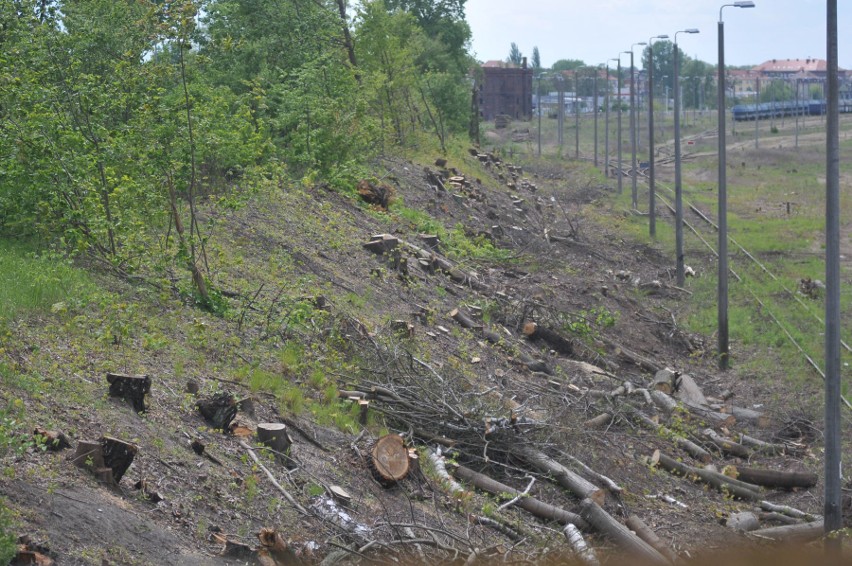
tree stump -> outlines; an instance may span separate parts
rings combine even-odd
[[[138,451],[138,447],[134,445],[115,438],[103,436],[97,441],[78,441],[77,449],[71,461],[78,467],[89,470],[101,481],[111,485],[119,482],[131,464]]]
[[[196,404],[199,411],[210,424],[215,428],[224,432],[228,432],[230,424],[237,414],[237,404],[233,397],[230,393],[223,392],[200,400]]]
[[[134,458],[138,451],[138,446],[115,438],[104,436],[99,440],[102,450],[103,458],[105,466],[111,469],[114,481],[118,483],[130,466]]]
[[[679,376],[679,372],[675,372],[667,368],[657,371],[651,384],[651,389],[660,391],[668,395],[673,395],[675,385],[675,381]]]
[[[136,412],[142,412],[146,411],[145,396],[150,393],[151,383],[151,378],[147,375],[130,375],[111,373],[106,373],[106,379],[110,385],[108,394],[112,397],[121,397],[131,404]]]
[[[65,434],[60,431],[53,431],[44,429],[40,427],[36,427],[33,433],[39,440],[44,442],[45,448],[49,451],[57,451],[72,447]]]
[[[261,423],[257,425],[257,435],[258,441],[266,446],[274,452],[277,458],[287,463],[291,462],[289,455],[291,446],[293,442],[287,431],[287,426],[282,423]]]
[[[374,445],[371,452],[370,467],[377,480],[383,485],[387,487],[405,478],[408,474],[410,469],[409,454],[400,436],[396,434],[388,434],[378,439]]]

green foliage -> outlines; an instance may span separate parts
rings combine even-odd
[[[85,303],[89,295],[94,289],[93,283],[84,271],[77,269],[67,260],[48,252],[38,253],[32,245],[12,240],[0,240],[0,321],[7,320],[22,312],[52,309],[57,312],[63,312],[76,305]]]
[[[511,63],[519,67],[522,63],[523,55],[518,46],[515,42],[512,42],[510,46],[510,50],[509,54],[507,58],[507,62]]]
[[[4,456],[10,453],[17,454],[21,454],[29,448],[34,446],[35,442],[31,436],[24,430],[24,424],[22,421],[24,413],[24,406],[22,401],[15,399],[9,404],[7,408],[0,410],[0,457]]]
[[[0,564],[10,564],[12,560],[15,556],[17,551],[17,544],[16,546],[17,537],[15,533],[12,514],[0,499]]]

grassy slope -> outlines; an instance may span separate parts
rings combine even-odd
[[[386,231],[410,238],[422,231],[443,231],[457,260],[491,264],[501,258],[481,241],[465,236],[458,224],[477,228],[487,221],[462,208],[440,216],[405,172],[418,166],[401,160],[389,162],[388,176],[398,175],[402,183],[398,200],[389,213],[378,213],[321,187],[263,188],[237,212],[208,211],[216,220],[210,253],[218,287],[236,293],[224,318],[192,308],[167,291],[124,283],[96,273],[89,274],[52,259],[32,259],[23,246],[6,244],[0,260],[13,268],[0,270],[0,277],[14,272],[4,302],[0,401],[15,422],[4,427],[4,433],[29,431],[34,425],[61,429],[73,438],[89,438],[106,432],[141,443],[147,458],[173,463],[188,459],[183,432],[215,439],[194,414],[193,399],[182,391],[187,380],[200,382],[203,394],[229,388],[228,381],[255,392],[281,414],[302,414],[324,427],[352,435],[360,428],[351,406],[336,400],[338,385],[355,375],[362,360],[348,351],[340,320],[358,320],[370,329],[379,329],[419,305],[449,326],[443,316],[456,302],[452,285],[419,283],[401,289],[391,272],[372,269],[373,261],[361,251],[361,243],[371,232]],[[770,366],[798,362],[782,339],[764,337],[765,321],[747,309],[747,299],[735,294],[731,334],[751,347],[737,351],[744,374],[760,369],[768,380],[778,378]],[[107,371],[153,374],[157,381],[153,415],[130,419],[125,408],[105,397],[102,376]],[[41,481],[56,489],[77,481],[59,458],[40,457],[38,451],[17,458],[8,450],[3,458],[7,480]],[[275,517],[287,509],[266,491],[267,502],[259,502],[256,470],[240,466],[240,480],[223,487],[226,496],[216,504],[229,511]],[[605,222],[605,231],[616,249],[642,241],[642,221],[622,215],[626,197],[596,199],[590,210],[570,210],[580,218],[586,213]],[[695,296],[688,317],[694,327],[711,332],[712,277],[705,276],[689,285]],[[459,341],[444,361],[449,365],[489,355],[471,336],[452,327],[452,339]],[[802,243],[813,227],[805,221],[796,233],[781,225],[774,236],[792,249],[811,248],[811,242]],[[217,520],[215,513],[193,509],[194,524],[183,529],[202,546],[206,526]],[[570,180],[572,188],[602,183],[593,173],[579,171]],[[482,177],[493,191],[497,186],[473,160],[466,160],[465,174]],[[561,266],[572,279],[588,272],[588,266]],[[333,306],[331,313],[316,307],[313,300],[322,294]],[[27,511],[18,508],[16,521],[34,528]],[[103,547],[90,556],[78,549],[82,560],[112,555]],[[337,469],[323,481],[352,481]],[[386,424],[371,416],[374,435],[383,432]],[[749,324],[756,330],[754,338],[742,338]],[[317,484],[310,481],[300,489],[308,494]],[[745,237],[747,225],[731,223]],[[784,222],[771,218],[765,230]],[[633,497],[642,492],[637,479]],[[377,497],[366,495],[365,506]],[[239,456],[222,447],[229,457]],[[589,285],[597,285],[592,273]]]

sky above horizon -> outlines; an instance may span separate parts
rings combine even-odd
[[[527,3],[514,0],[466,0],[466,18],[472,29],[472,49],[477,61],[506,60],[512,41],[517,44],[523,55],[531,59],[534,46],[539,48],[542,65],[549,68],[558,59],[579,59],[590,65],[602,64],[617,57],[621,51],[629,51],[634,43],[647,42],[650,37],[665,34],[672,40],[676,31],[692,28],[700,29],[700,34],[681,34],[677,36],[678,45],[687,56],[713,64],[717,61],[719,8],[725,4],[732,4],[734,0],[597,0],[591,1],[539,0]],[[723,12],[726,66],[756,65],[772,59],[826,59],[826,2],[819,0],[755,0],[755,8],[726,7]],[[852,69],[852,41],[845,32],[852,30],[852,6],[842,0],[838,5],[838,62],[841,69]],[[644,47],[635,46],[636,64],[641,67],[639,54]],[[628,53],[622,60],[622,65],[630,65]]]

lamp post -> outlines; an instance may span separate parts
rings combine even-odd
[[[668,104],[669,100],[669,75],[663,75],[662,80],[664,99],[664,109],[662,117],[661,126],[661,131],[660,133],[661,139],[665,140],[665,122],[668,115],[669,108]]]
[[[595,73],[593,81],[594,114],[594,165],[596,169],[599,165],[598,154],[598,107],[599,109],[598,100],[598,79],[600,67],[595,67]]]
[[[655,200],[654,152],[653,98],[653,39],[668,39],[668,35],[658,35],[650,38],[648,42],[648,50],[649,54],[648,63],[648,85],[649,115],[648,119],[649,141],[649,234],[653,239],[656,235]]]
[[[727,238],[726,152],[725,119],[725,92],[724,35],[724,25],[722,14],[724,7],[753,8],[755,5],[753,1],[738,1],[731,4],[725,4],[720,7],[718,26],[718,76],[717,83],[718,159],[718,224],[719,238],[718,251],[719,255],[718,276],[718,334],[719,366],[722,371],[728,369],[729,361],[728,320],[728,271]]]
[[[630,71],[631,75],[630,80],[630,124],[631,146],[632,161],[631,178],[632,189],[631,196],[631,201],[633,210],[638,209],[637,174],[637,145],[635,91],[635,80],[634,57],[633,48],[638,45],[643,46],[647,44],[644,42],[631,44],[630,57]]]
[[[559,107],[557,112],[558,124],[558,141],[560,156],[562,155],[563,143],[564,137],[563,133],[564,129],[565,90],[564,85],[564,77],[560,72],[556,77],[558,88],[558,99]]]
[[[681,162],[680,123],[680,100],[679,93],[675,91],[674,128],[675,170],[676,231],[676,279],[678,286],[684,286],[685,276],[683,244],[683,214],[682,191]],[[675,32],[674,36],[673,73],[676,89],[679,85],[679,51],[677,41],[677,37],[679,33],[696,34],[700,31],[694,28],[689,28]]]
[[[578,100],[579,88],[579,81],[578,70],[574,70],[574,98],[573,102],[575,118],[575,159],[579,159],[579,127],[580,123],[579,118],[580,117]]]
[[[541,138],[542,134],[541,127],[542,102],[541,98],[541,80],[544,75],[540,73],[537,77],[537,99],[538,121],[538,146],[537,155],[540,159],[541,155]]]
[[[622,88],[621,65],[621,53],[619,53],[617,71],[617,92],[618,112],[617,139],[618,149],[617,153],[618,165],[618,181],[617,186],[618,194],[622,194],[623,190],[623,185],[622,138],[622,109],[621,92]]]
[[[608,62],[615,59],[608,59],[606,63],[605,78],[606,83],[605,92],[605,143],[604,162],[605,178],[609,178],[609,134],[610,98],[610,92],[609,69]]]

